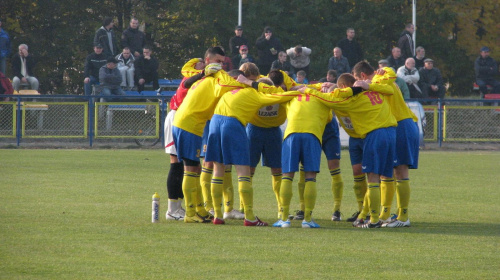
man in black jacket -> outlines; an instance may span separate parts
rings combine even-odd
[[[433,67],[434,60],[428,58],[424,60],[424,67],[419,70],[420,79],[419,81],[420,89],[422,90],[423,96],[427,96],[433,98],[444,98],[445,92],[446,91],[441,73],[438,69]]]
[[[355,35],[355,30],[352,28],[348,28],[346,31],[346,38],[341,39],[337,44],[337,46],[341,49],[343,54],[347,59],[349,63],[351,69],[353,68],[356,63],[363,60],[363,55],[361,47],[359,43],[354,39]]]
[[[490,50],[488,47],[482,47],[481,49],[480,56],[476,60],[474,65],[476,78],[476,82],[480,89],[483,94],[487,94],[487,85],[493,86],[492,93],[500,93],[500,82],[494,79],[498,73],[498,67],[497,63],[493,58],[489,56]]]
[[[39,84],[37,78],[33,76],[33,72],[36,62],[32,55],[29,54],[28,50],[28,46],[25,44],[21,44],[18,48],[19,52],[13,56],[11,61],[13,74],[13,80],[12,84],[15,91],[19,91],[20,84],[29,84],[31,89],[38,90]]]
[[[266,26],[262,35],[258,38],[256,42],[256,46],[258,50],[258,64],[259,70],[262,75],[267,75],[270,70],[272,64],[278,57],[278,53],[283,50],[284,50],[282,45],[280,41],[277,37],[273,35],[272,29],[268,26]]]
[[[240,53],[239,51],[241,46],[247,46],[247,51],[248,49],[248,40],[241,34],[243,34],[243,30],[242,26],[239,25],[235,27],[235,36],[231,38],[230,39],[229,44],[229,48],[233,57],[239,54]],[[233,68],[238,69],[238,66],[233,64]]]
[[[150,47],[147,46],[143,48],[143,56],[139,57],[136,61],[134,65],[135,65],[135,83],[139,92],[142,92],[146,83],[153,82],[153,89],[156,90],[159,88],[158,77],[158,73],[159,63],[157,59],[152,56],[152,51]]]
[[[142,55],[142,49],[145,44],[145,34],[138,29],[139,23],[138,18],[132,18],[130,22],[130,27],[123,31],[121,40],[122,48],[128,47],[136,59]]]
[[[113,19],[110,17],[106,17],[103,21],[103,26],[96,31],[93,43],[95,45],[99,43],[103,48],[103,52],[106,57],[112,56],[116,56],[119,52],[114,33],[112,29],[114,25]]]
[[[106,64],[106,56],[103,52],[102,44],[98,43],[94,45],[94,53],[87,55],[84,68],[84,89],[85,95],[92,95],[92,85],[99,84],[99,71],[102,66]]]
[[[412,38],[412,36],[414,32],[414,25],[410,23],[405,25],[405,29],[401,34],[398,41],[398,46],[401,50],[401,56],[404,62],[407,58],[408,58],[416,56],[415,55],[415,47],[414,42]]]

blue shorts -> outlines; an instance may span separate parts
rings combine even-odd
[[[334,117],[331,122],[326,125],[325,128],[322,139],[322,149],[326,156],[327,160],[340,159],[341,157],[341,144],[339,134],[339,126],[337,121]]]
[[[206,123],[203,134],[202,139],[201,150],[200,157],[204,158],[206,154],[207,148],[208,139],[209,131],[210,121],[209,119]]]
[[[321,154],[321,145],[317,137],[309,133],[292,133],[284,140],[282,150],[282,173],[289,173],[299,171],[299,162],[302,163],[305,172],[320,172]]]
[[[392,178],[393,176],[393,168],[396,155],[395,151],[396,143],[396,127],[390,127],[386,128],[382,128],[369,132],[364,140],[364,148],[362,164],[362,169],[364,173],[373,173]]]
[[[249,123],[246,128],[246,131],[249,142],[250,154],[250,167],[256,167],[259,162],[262,154],[262,166],[266,166],[272,168],[281,168],[282,133],[280,127],[264,128],[253,125]]]
[[[363,156],[364,139],[359,138],[349,137],[349,149],[351,165],[362,164]]]
[[[199,162],[200,150],[202,139],[202,137],[186,131],[177,127],[173,126],[172,133],[173,133],[174,141],[177,151],[178,160],[187,159]]]
[[[411,119],[406,119],[398,122],[398,125],[396,129],[396,158],[397,162],[394,166],[404,165],[408,165],[409,169],[418,169],[419,149],[419,134],[418,125]]]
[[[208,136],[207,152],[205,156],[205,161],[212,161],[225,164],[226,165],[244,165],[249,166],[250,162],[249,145],[248,140],[244,126],[236,118],[218,115],[213,115],[210,125],[210,132]]]

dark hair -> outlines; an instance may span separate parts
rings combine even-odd
[[[210,55],[216,55],[218,54],[222,56],[225,56],[225,53],[222,47],[218,46],[214,46],[216,47],[212,47],[208,48],[205,54],[205,58],[209,56]]]
[[[274,85],[279,86],[284,83],[284,77],[283,73],[279,70],[277,69],[273,69],[275,70],[272,70],[268,73],[268,77],[273,81]]]
[[[238,77],[240,75],[244,75],[244,72],[238,69],[232,69],[234,70],[229,70],[231,71],[227,72],[229,76],[234,77]]]
[[[103,25],[104,27],[110,24],[113,20],[113,18],[111,17],[105,17],[103,20]]]
[[[152,50],[151,46],[147,45],[146,44],[143,48],[143,50],[146,49],[152,51]]]
[[[353,67],[352,72],[354,75],[359,77],[361,73],[363,73],[369,76],[370,74],[371,76],[374,72],[374,68],[365,60],[360,62],[359,62]]]
[[[332,76],[337,77],[337,71],[332,69],[330,70],[328,70],[327,75],[331,75]]]
[[[301,45],[297,45],[295,48],[295,52],[298,54],[302,53],[302,46]]]

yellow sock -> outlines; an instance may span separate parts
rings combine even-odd
[[[410,197],[410,180],[408,179],[404,179],[402,180],[397,180],[396,187],[397,194],[398,214],[398,220],[402,221],[404,222],[408,220],[408,209]]]
[[[305,176],[304,167],[302,166],[300,166],[299,179],[298,185],[299,201],[300,209],[301,211],[305,211],[304,197],[305,181]]]
[[[381,180],[380,186],[381,198],[381,213],[379,217],[381,219],[385,220],[389,218],[391,213],[391,206],[392,204],[395,191],[395,183],[393,178],[389,178],[391,179],[385,179]]]
[[[232,174],[231,170],[226,170],[224,176],[223,194],[224,202],[224,206],[225,204],[224,210],[225,212],[229,212],[233,210],[234,198],[234,189],[232,181]]]
[[[224,177],[216,177],[214,176],[211,181],[211,194],[213,201],[213,208],[215,213],[215,217],[217,218],[221,218],[221,220],[223,216],[222,209],[222,201],[223,185]]]
[[[204,167],[202,167],[202,171],[200,177],[200,182],[203,198],[204,206],[207,211],[208,211],[213,208],[213,205],[211,193],[210,187],[211,189],[211,182],[213,171],[213,169]]]
[[[360,175],[354,176],[354,185],[353,187],[357,203],[358,203],[358,211],[362,213],[363,207],[363,203],[367,188],[366,176],[363,174],[364,175]]]
[[[362,208],[359,215],[358,214],[358,218],[365,220],[370,211],[369,204],[369,202],[368,191],[366,191],[364,196]]]
[[[196,209],[196,212],[200,215],[205,217],[205,216],[209,215],[208,211],[205,209],[204,204],[202,191],[200,181],[198,177],[196,188],[196,192],[194,198],[195,199],[194,201]]]
[[[367,192],[368,196],[368,201],[370,213],[370,222],[373,223],[378,223],[379,219],[380,211],[380,203],[381,197],[380,192],[380,188],[378,183],[368,183],[368,188]]]
[[[289,215],[290,201],[291,203],[292,193],[292,188],[293,178],[291,177],[283,176],[282,178],[280,190],[280,195],[281,209],[280,209],[282,220],[287,220]]]
[[[282,178],[282,174],[280,173],[276,173],[278,174],[272,174],[272,183],[273,191],[275,195],[277,202],[278,207],[278,211],[280,211],[281,207],[280,198],[280,189]]]
[[[196,214],[195,203],[195,199],[197,186],[199,181],[199,176],[200,175],[195,172],[191,172],[185,171],[184,174],[182,186],[186,210],[186,216],[192,217]]]
[[[314,178],[310,178],[305,180],[304,200],[305,204],[305,208],[304,219],[307,223],[311,221],[311,216],[315,206],[317,194],[316,183],[316,179]]]
[[[252,221],[255,220],[255,216],[253,212],[253,190],[250,176],[239,176],[238,179],[239,193],[242,198],[244,206],[244,209],[245,219]]]
[[[239,203],[240,207],[239,211],[243,213],[244,213],[244,204],[241,190],[241,186],[242,185],[238,184]],[[250,177],[250,181],[252,181],[253,175]],[[238,179],[239,181],[239,176]]]
[[[330,170],[331,178],[331,190],[332,188],[333,199],[334,203],[333,212],[338,211],[340,211],[341,204],[343,196],[343,191],[344,185],[342,177],[340,168],[336,168],[338,169],[334,169]]]

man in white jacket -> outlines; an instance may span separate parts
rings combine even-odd
[[[420,77],[419,73],[415,66],[415,60],[412,58],[407,58],[405,62],[405,66],[402,66],[397,69],[397,76],[403,79],[406,83],[410,92],[410,98],[427,98],[422,93],[421,89],[419,88],[418,84]]]

